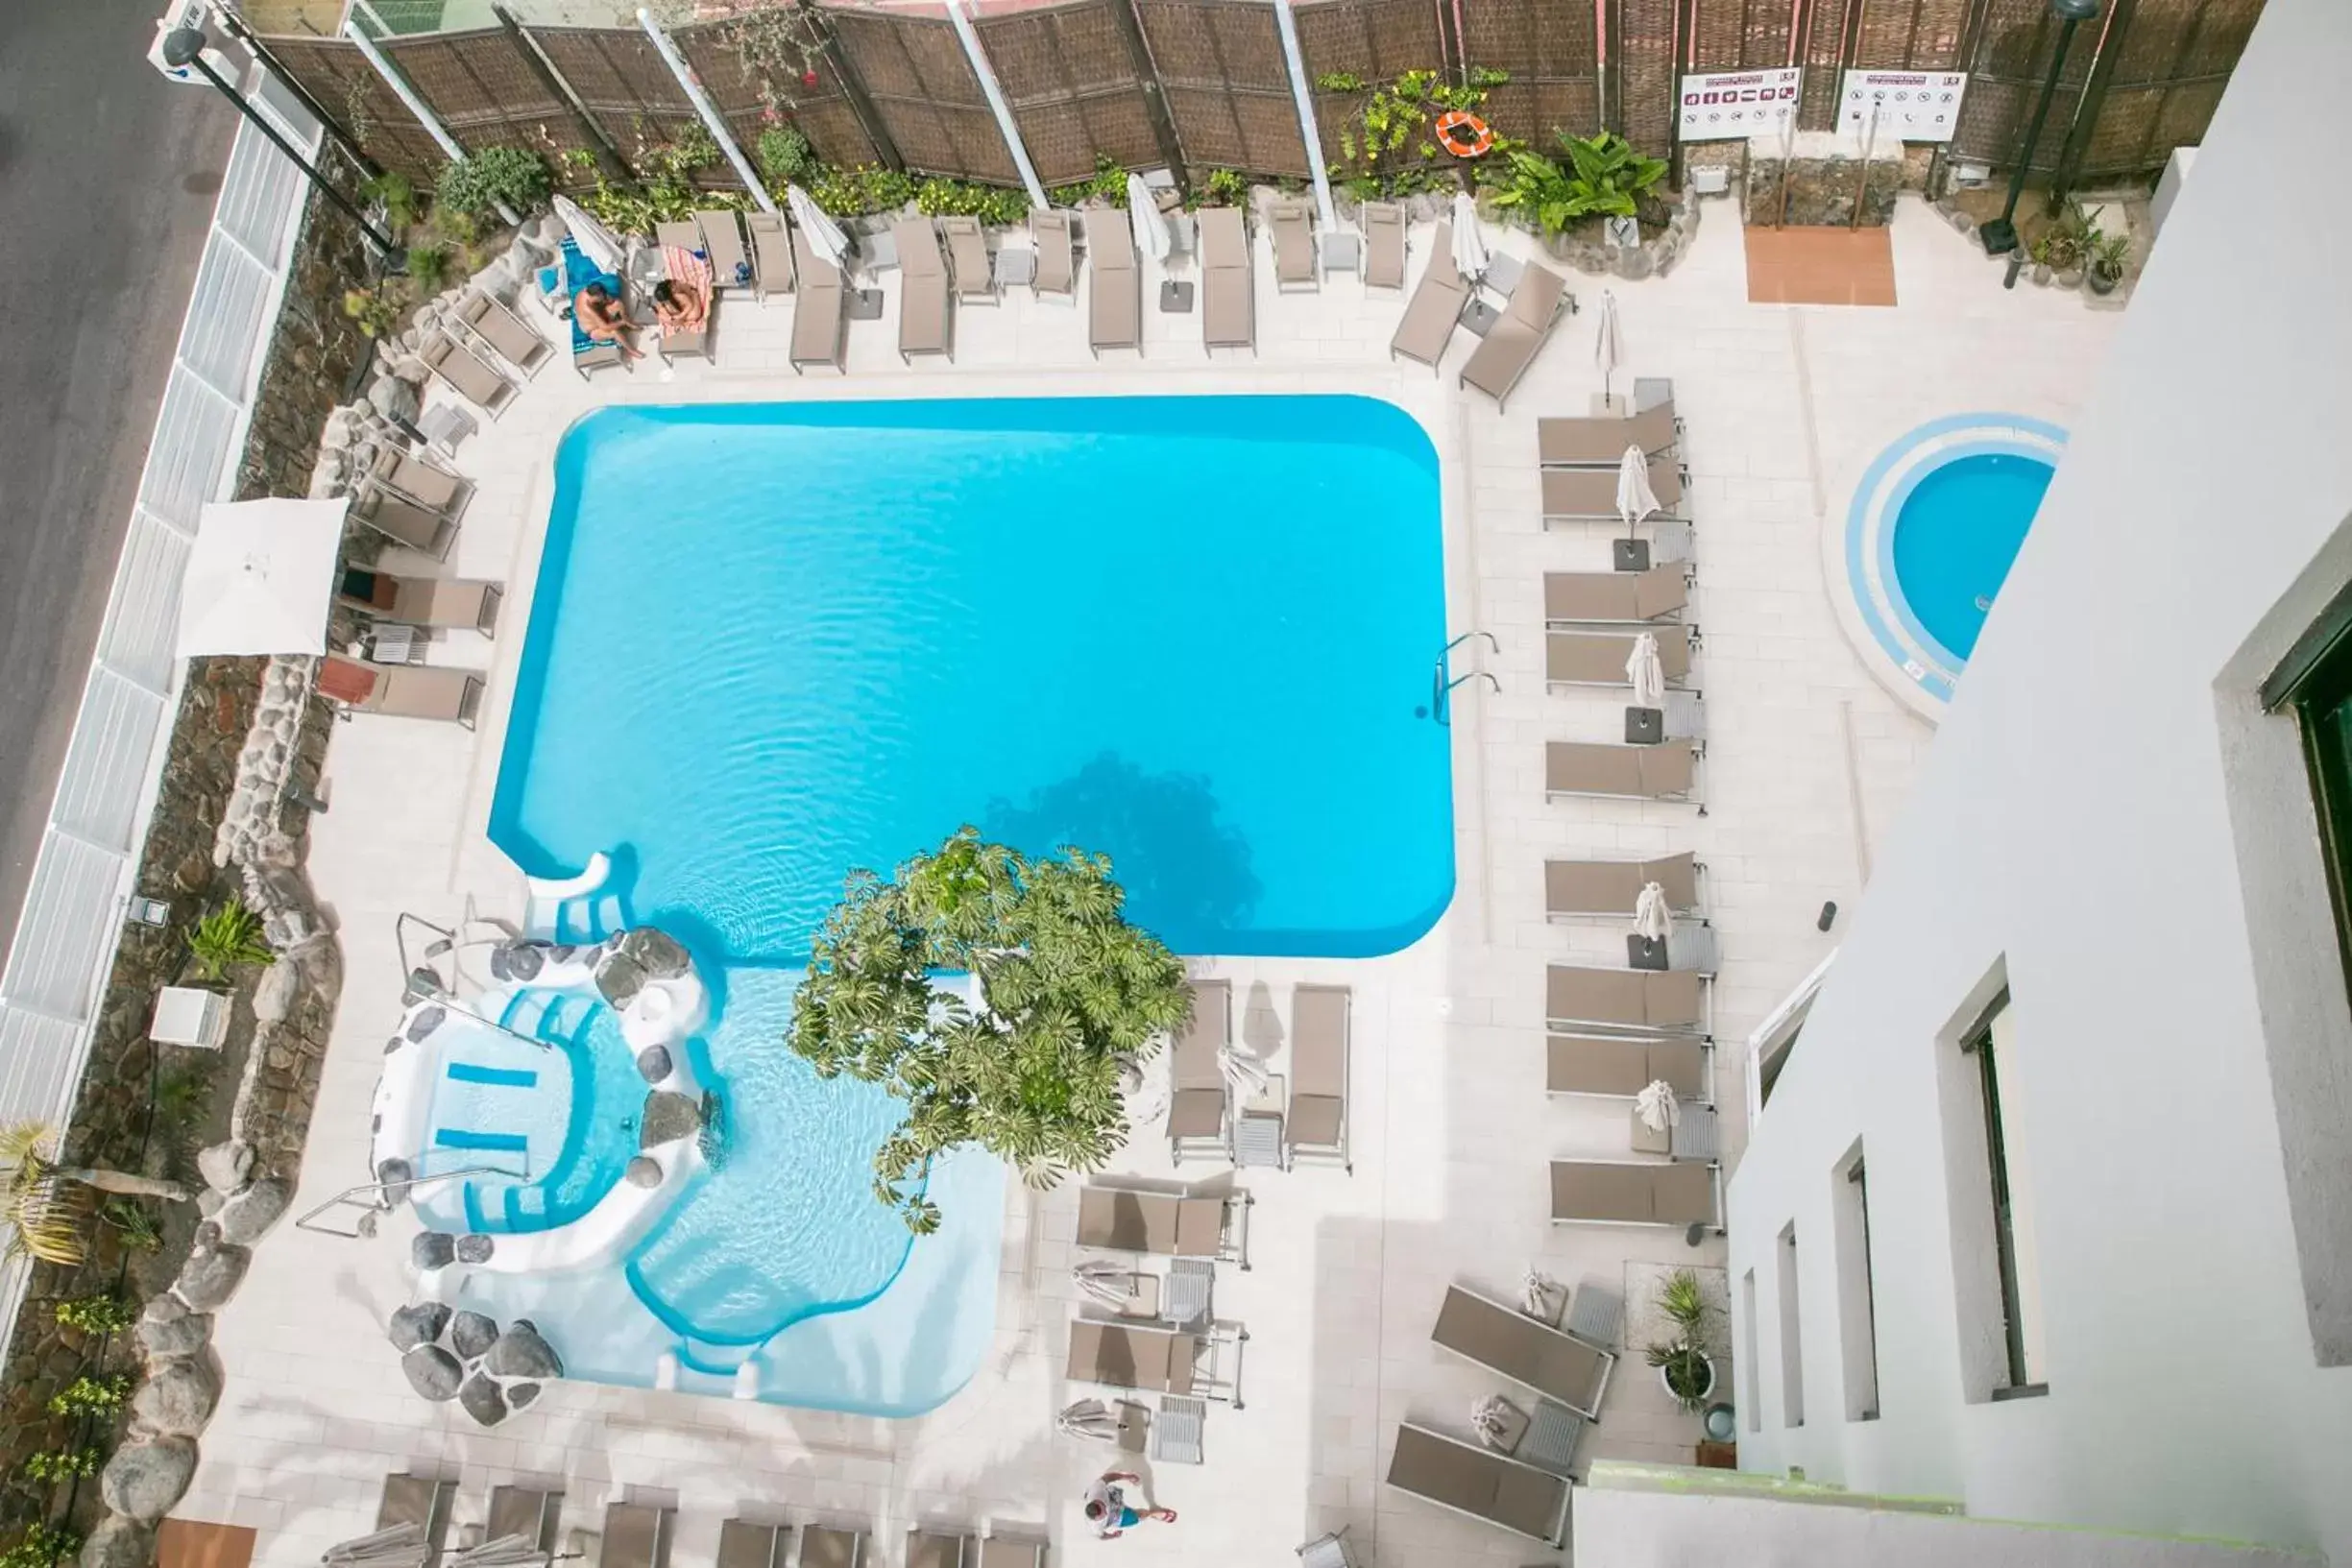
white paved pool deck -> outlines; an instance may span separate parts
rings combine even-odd
[[[496,644],[460,637],[434,657],[491,672],[480,729],[363,716],[336,731],[310,869],[342,931],[349,976],[302,1176],[298,1211],[363,1179],[369,1098],[400,988],[394,915],[519,914],[521,877],[483,836],[561,434],[579,414],[611,401],[1343,391],[1391,398],[1423,422],[1443,459],[1449,626],[1493,633],[1496,691],[1465,685],[1454,718],[1458,895],[1437,929],[1407,951],[1373,962],[1197,961],[1234,981],[1243,1033],[1267,1039],[1299,979],[1345,981],[1355,997],[1355,1170],[1249,1171],[1252,1270],[1221,1269],[1218,1312],[1249,1330],[1243,1411],[1211,1406],[1204,1466],[1141,1466],[1181,1522],[1097,1544],[1078,1513],[1079,1492],[1114,1452],[1055,1434],[1055,1411],[1088,1391],[1063,1384],[1076,1194],[1011,1191],[994,1348],[969,1387],[923,1419],[894,1422],[568,1382],[491,1432],[410,1393],[382,1324],[406,1296],[406,1217],[368,1242],[279,1228],[216,1331],[228,1387],[181,1516],[257,1527],[256,1561],[289,1568],[373,1526],[381,1477],[405,1467],[461,1478],[458,1520],[480,1520],[490,1485],[520,1477],[562,1485],[566,1525],[592,1528],[622,1494],[678,1505],[675,1563],[707,1564],[729,1514],[863,1524],[888,1565],[914,1520],[1050,1535],[1059,1561],[1281,1563],[1297,1543],[1345,1524],[1368,1559],[1515,1563],[1550,1556],[1534,1543],[1392,1491],[1381,1481],[1400,1419],[1467,1434],[1469,1404],[1499,1382],[1433,1349],[1428,1332],[1448,1281],[1512,1293],[1525,1267],[1623,1287],[1629,1264],[1722,1264],[1720,1241],[1688,1249],[1681,1233],[1548,1224],[1545,1158],[1626,1154],[1624,1110],[1544,1098],[1541,989],[1545,961],[1617,944],[1614,927],[1572,931],[1543,918],[1540,867],[1546,856],[1698,852],[1724,957],[1713,1004],[1728,1163],[1744,1144],[1741,1040],[1834,943],[1814,927],[1825,900],[1851,910],[1868,877],[1869,847],[1901,806],[1932,731],[1876,684],[1843,638],[1824,577],[1821,531],[1878,450],[1930,417],[1991,408],[2070,422],[2116,320],[2062,291],[2001,291],[1999,271],[1913,200],[1895,225],[1900,306],[1848,309],[1748,304],[1737,213],[1715,200],[1686,262],[1668,279],[1615,285],[1629,377],[1671,376],[1686,430],[1697,525],[1708,808],[1543,799],[1543,741],[1613,737],[1622,696],[1544,690],[1540,574],[1607,566],[1607,531],[1539,525],[1535,420],[1589,411],[1601,279],[1572,279],[1586,312],[1564,323],[1503,412],[1452,378],[1474,340],[1459,332],[1443,377],[1386,354],[1403,299],[1338,279],[1317,294],[1276,294],[1260,239],[1257,356],[1204,358],[1198,316],[1148,313],[1149,356],[1088,357],[1083,310],[1014,293],[1001,308],[960,312],[956,362],[898,360],[894,315],[851,326],[849,375],[789,373],[789,303],[721,302],[715,362],[582,382],[557,362],[459,454],[479,484],[448,569],[512,585]],[[1688,1462],[1699,1430],[1666,1396],[1631,1344],[1581,1453]],[[1166,1177],[1165,1144],[1145,1133],[1118,1169]],[[1223,504],[1191,474],[1168,474],[1167,505]],[[663,518],[645,517],[645,549],[664,549]],[[1418,278],[1430,231],[1416,229],[1410,275]],[[1200,1160],[1185,1174],[1233,1179]]]

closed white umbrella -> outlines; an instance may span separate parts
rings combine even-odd
[[[1616,494],[1617,507],[1629,530],[1647,517],[1662,509],[1649,479],[1647,456],[1637,444],[1629,444],[1621,461]]]
[[[1643,632],[1635,638],[1626,666],[1626,673],[1633,689],[1633,702],[1636,707],[1655,709],[1662,706],[1665,688],[1665,680],[1656,637],[1653,633]]]
[[[1265,1092],[1271,1078],[1263,1063],[1243,1055],[1227,1046],[1220,1048],[1219,1061],[1224,1077],[1237,1091],[1246,1096],[1252,1096]]]
[[[848,237],[836,221],[822,210],[798,185],[787,183],[787,203],[791,220],[802,231],[816,253],[836,267],[844,267],[850,247]]]
[[[1091,1259],[1074,1266],[1071,1271],[1074,1282],[1082,1292],[1099,1302],[1114,1309],[1124,1309],[1131,1300],[1134,1269],[1114,1260]]]
[[[1651,881],[1644,884],[1637,896],[1635,911],[1635,930],[1637,935],[1649,941],[1664,941],[1671,933],[1672,916],[1661,883]]]
[[[429,1553],[422,1529],[414,1523],[402,1523],[332,1546],[322,1556],[321,1561],[336,1568],[421,1568]]]
[[[1471,1407],[1470,1417],[1474,1430],[1491,1444],[1500,1445],[1511,1425],[1511,1411],[1505,1401],[1498,1395],[1489,1394],[1477,1399]]]
[[[1621,329],[1613,292],[1605,290],[1598,324],[1594,356],[1604,377],[1604,400],[1609,400],[1612,377],[1622,359]]]
[[[517,1533],[489,1540],[446,1559],[446,1568],[518,1568],[523,1564],[547,1562],[548,1554],[540,1550],[532,1536]]]
[[[1128,205],[1134,240],[1138,250],[1155,261],[1166,262],[1173,247],[1173,235],[1152,191],[1139,175],[1129,173],[1127,182]]]
[[[617,276],[622,272],[627,247],[607,226],[588,213],[568,197],[559,194],[553,198],[554,210],[586,258],[601,272]]]
[[[1679,1121],[1679,1106],[1672,1087],[1664,1080],[1654,1080],[1637,1095],[1635,1104],[1636,1114],[1649,1130],[1655,1133],[1668,1132]]]
[[[328,605],[333,589],[347,501],[273,498],[236,503],[207,503],[200,511],[199,528],[183,581],[177,647],[181,656],[307,654],[324,653]]]
[[[1457,192],[1452,206],[1452,245],[1454,261],[1460,276],[1472,280],[1482,277],[1489,264],[1489,253],[1481,232],[1475,200],[1467,192]]]
[[[1117,1440],[1120,1423],[1119,1415],[1100,1399],[1089,1398],[1077,1401],[1059,1412],[1056,1418],[1056,1427],[1067,1435],[1103,1441]]]

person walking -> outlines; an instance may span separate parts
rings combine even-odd
[[[1122,1484],[1141,1484],[1141,1476],[1130,1472],[1105,1471],[1089,1490],[1084,1503],[1084,1517],[1097,1528],[1099,1538],[1107,1540],[1118,1537],[1142,1521],[1151,1520],[1174,1524],[1178,1516],[1174,1509],[1149,1506],[1139,1508],[1127,1500]]]

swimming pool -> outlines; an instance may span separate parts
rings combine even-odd
[[[609,855],[621,913],[681,938],[714,989],[712,1023],[689,1046],[692,1077],[724,1106],[712,1158],[627,1245],[566,1273],[479,1271],[465,1286],[494,1316],[530,1316],[563,1353],[570,1375],[900,1416],[939,1404],[978,1366],[993,1327],[1005,1172],[992,1158],[959,1152],[932,1173],[944,1228],[916,1243],[870,1193],[870,1156],[902,1109],[876,1086],[817,1078],[782,1043],[806,946],[853,867],[885,871],[965,822],[1033,853],[1070,841],[1110,855],[1133,918],[1183,953],[1362,956],[1395,951],[1434,925],[1454,886],[1448,732],[1427,716],[1432,662],[1445,639],[1436,453],[1410,417],[1369,398],[1302,397],[845,402],[601,410],[568,434],[492,814],[492,839],[533,874],[563,874]],[[629,1163],[643,1086],[608,1008],[551,1005],[516,1020],[564,1056],[570,1121],[518,1096],[442,1086],[457,1120],[501,1114],[540,1164],[526,1180],[477,1179],[426,1203],[433,1223],[521,1236],[585,1213]]]
[[[1951,697],[1997,594],[2025,540],[2066,443],[2066,432],[2053,424],[2010,414],[1969,414],[1939,420],[1908,432],[1875,459],[1857,488],[1839,537],[1838,563],[1850,592],[1849,622],[1858,647],[1882,682],[1931,718]]]

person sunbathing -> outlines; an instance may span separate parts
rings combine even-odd
[[[656,284],[653,293],[654,309],[665,334],[685,334],[698,331],[707,320],[708,301],[705,291],[695,282],[666,279]]]
[[[613,344],[627,358],[642,358],[643,353],[631,345],[626,336],[633,328],[620,302],[601,281],[592,281],[579,290],[574,300],[574,319],[591,341]]]

